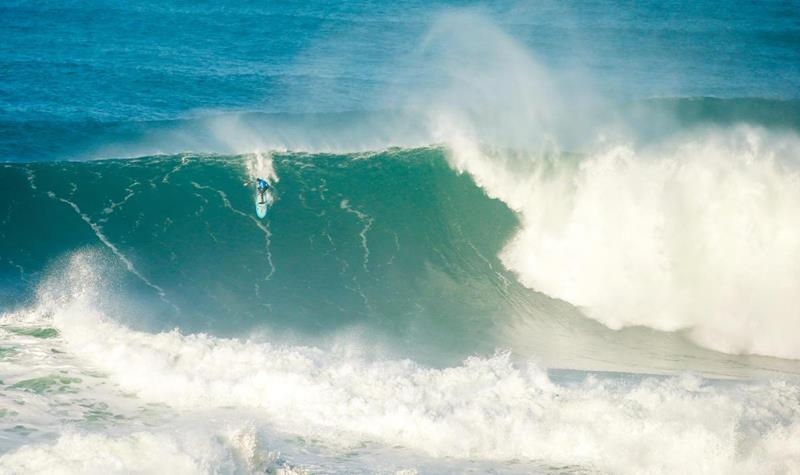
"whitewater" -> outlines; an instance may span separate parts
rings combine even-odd
[[[108,45],[119,59],[76,49],[47,68],[93,66],[123,78],[118,94],[85,77],[73,86],[48,77],[52,91],[86,88],[86,103],[44,94],[15,73],[4,80],[0,133],[0,473],[671,473],[800,474],[800,100],[789,92],[799,81],[795,25],[777,20],[787,12],[743,10],[725,23],[739,32],[755,28],[745,16],[766,16],[772,29],[746,67],[780,70],[783,85],[748,82],[733,61],[727,83],[697,62],[688,91],[657,78],[618,89],[601,71],[630,72],[650,57],[634,50],[629,63],[611,53],[632,26],[596,1],[584,14],[559,5],[430,9],[414,2],[401,6],[227,7],[220,10],[149,4],[138,9],[98,4],[95,13],[122,21],[126,14],[162,28],[193,17],[215,41],[188,49],[178,42],[198,33],[178,25],[158,57],[142,57],[135,46],[154,41],[132,30]],[[63,15],[65,30],[81,32],[87,9],[8,4],[2,9],[23,26]],[[596,64],[577,54],[570,59],[543,50],[562,51],[549,28],[593,37],[610,56]],[[230,26],[278,18],[285,34],[268,53],[258,41],[234,36]],[[276,198],[266,220],[257,219],[253,207],[253,178],[270,178]],[[710,50],[723,44],[719,23],[696,24]],[[652,63],[669,71],[693,57],[695,47],[677,43],[675,64]],[[20,29],[6,39],[27,36],[29,54],[49,34]],[[6,48],[0,60],[32,68],[29,56]],[[670,21],[639,5],[649,28]],[[704,19],[708,6],[681,14]],[[148,76],[155,71],[170,71],[162,82]],[[270,99],[257,107],[255,91]],[[266,54],[263,66],[249,56]],[[271,74],[250,76],[268,65]],[[376,40],[361,47],[363,34]]]

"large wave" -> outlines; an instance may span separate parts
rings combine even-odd
[[[189,155],[77,163],[8,164],[1,170],[6,222],[0,267],[10,301],[24,297],[55,258],[87,245],[102,245],[131,275],[125,294],[159,296],[146,325],[231,333],[264,324],[293,331],[318,333],[367,322],[390,336],[417,342],[423,354],[426,342],[436,342],[434,354],[445,355],[509,344],[496,323],[514,317],[535,321],[538,330],[526,333],[545,359],[546,336],[566,324],[575,340],[598,330],[581,323],[579,315],[546,296],[564,300],[609,327],[643,326],[665,331],[683,330],[700,345],[721,351],[797,358],[799,268],[797,137],[744,127],[697,134],[661,146],[611,145],[595,153],[532,153],[486,148],[467,136],[449,135],[446,149],[429,148],[346,155],[282,154],[229,157]],[[260,172],[281,176],[277,202],[268,221],[258,221],[251,211],[251,189],[244,185],[259,166]],[[446,160],[458,171],[465,171],[496,200],[488,199],[467,178],[451,172]],[[525,291],[518,282],[545,295]]]
[[[547,159],[482,150],[468,141],[458,144],[451,154],[455,167],[471,173],[482,187],[520,212],[522,228],[502,253],[503,262],[517,273],[525,285],[583,308],[585,314],[615,329],[638,324],[666,331],[685,330],[698,343],[721,351],[765,354],[800,359],[800,266],[800,140],[796,138],[745,127],[687,137],[677,143],[642,149],[628,145],[614,145],[579,159],[561,155]]]
[[[207,330],[230,334],[264,325],[293,332],[320,333],[365,322],[401,339],[416,342],[437,341],[434,352],[491,350],[493,343],[484,339],[494,316],[501,316],[532,298],[501,265],[497,255],[516,225],[516,216],[497,200],[488,200],[468,178],[452,173],[440,149],[427,148],[368,154],[332,155],[285,154],[236,156],[179,156],[72,163],[63,162],[8,165],[0,171],[5,220],[0,266],[4,281],[15,286],[18,300],[33,290],[52,261],[81,247],[94,246],[104,249],[126,274],[120,293],[140,303],[154,300],[147,322],[137,316],[140,325],[164,328],[176,325],[188,330]],[[266,221],[255,218],[250,174],[273,170],[280,180],[276,187],[276,201]]]

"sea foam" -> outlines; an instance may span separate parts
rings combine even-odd
[[[655,148],[640,149],[632,145],[614,145],[576,159],[564,155],[551,160],[486,151],[474,142],[462,139],[451,142],[451,158],[456,169],[467,172],[492,196],[499,198],[521,214],[521,229],[501,253],[502,262],[527,286],[580,307],[586,315],[616,329],[626,326],[640,325],[666,331],[685,330],[695,342],[712,349],[733,353],[749,353],[800,359],[800,195],[800,139],[742,126],[733,130],[703,133]]]
[[[714,382],[690,375],[670,378],[644,377],[621,378],[590,376],[573,382],[559,381],[538,366],[515,363],[504,352],[488,358],[470,357],[457,367],[429,368],[408,360],[373,360],[316,347],[281,345],[255,339],[232,339],[174,331],[158,333],[135,331],[108,318],[97,299],[103,292],[94,256],[86,252],[74,254],[64,274],[42,286],[37,306],[27,311],[27,323],[42,319],[59,329],[66,349],[90,367],[100,370],[124,390],[147,402],[160,403],[189,412],[233,407],[258,411],[279,431],[314,439],[332,447],[356,447],[368,441],[410,449],[435,457],[505,461],[521,459],[549,464],[569,464],[618,473],[670,473],[687,469],[694,473],[750,473],[757,469],[791,474],[800,464],[800,454],[791,442],[800,436],[800,388],[788,382],[756,383]],[[61,453],[60,445],[83,442],[66,437],[47,450]],[[146,444],[150,437],[130,436],[132,445]],[[175,463],[198,463],[178,455]],[[159,450],[171,450],[172,443],[160,446]]]

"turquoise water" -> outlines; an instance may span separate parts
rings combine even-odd
[[[521,293],[521,286],[506,290],[512,278],[495,257],[516,226],[516,217],[500,201],[487,199],[468,177],[453,174],[438,149],[416,149],[358,156],[286,154],[272,155],[281,188],[267,222],[255,219],[251,187],[243,186],[246,156],[187,155],[111,161],[38,163],[10,166],[4,170],[4,200],[10,204],[4,259],[21,267],[22,274],[9,277],[8,285],[37,282],[55,260],[75,249],[94,245],[100,237],[110,242],[104,251],[110,259],[129,259],[137,271],[126,279],[138,292],[163,294],[150,325],[168,329],[177,324],[184,330],[232,334],[265,325],[317,333],[359,323],[368,323],[410,341],[432,339],[451,348],[476,348],[487,328],[483,316],[503,306],[503,293]],[[29,213],[30,209],[51,208],[55,199],[60,204],[47,214]],[[489,302],[482,302],[475,294],[498,296]],[[59,239],[53,239],[47,228],[59,228]]]
[[[594,2],[475,3],[394,2],[248,4],[3,2],[0,6],[0,400],[0,472],[289,473],[796,473],[800,452],[800,351],[800,3]],[[264,221],[255,216],[252,181],[267,176],[274,184],[274,203]]]

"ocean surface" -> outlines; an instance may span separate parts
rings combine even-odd
[[[162,2],[0,1],[0,473],[273,473],[800,474],[800,2],[559,1],[474,3],[426,1]],[[272,180],[274,203],[263,221],[255,215],[253,179]]]

